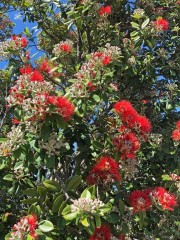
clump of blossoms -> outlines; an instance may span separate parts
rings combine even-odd
[[[30,216],[22,217],[18,223],[13,226],[13,232],[12,230],[11,235],[8,240],[23,240],[27,238],[27,236],[31,236],[32,239],[38,239],[38,235],[35,232],[35,231],[37,227],[37,217],[34,215],[28,215]]]
[[[0,45],[0,60],[2,60],[6,59],[10,57],[12,53],[17,53],[15,52],[19,53],[19,50],[25,48],[27,45],[27,39],[25,37],[21,37],[14,35],[12,35],[14,36],[10,39],[4,42],[1,42]]]
[[[64,146],[65,146],[65,144],[62,139],[59,139],[57,133],[53,132],[50,136],[48,140],[46,141],[39,141],[39,147],[42,149],[44,149],[49,157],[55,155],[59,155],[60,153],[60,148]]]
[[[121,158],[124,159],[128,158],[133,159],[135,158],[136,154],[136,152],[140,149],[141,141],[146,141],[147,137],[147,134],[151,133],[150,132],[152,127],[150,122],[146,117],[139,114],[138,113],[134,108],[130,102],[125,100],[121,100],[114,104],[114,109],[117,114],[121,117],[122,124],[120,128],[119,129],[119,134],[113,140],[113,142],[117,149],[121,154]]]
[[[72,53],[73,49],[73,42],[71,40],[67,39],[66,41],[62,41],[54,46],[53,50],[52,52],[56,55],[54,56],[59,56],[68,54]]]
[[[176,195],[174,195],[170,193],[163,187],[156,187],[151,193],[152,198],[157,204],[161,206],[163,210],[168,210],[173,211],[175,206],[177,206],[177,200],[175,196]]]
[[[150,209],[152,205],[152,201],[150,197],[150,194],[151,190],[147,189],[142,191],[140,190],[136,190],[131,193],[129,197],[129,202],[131,207],[133,207],[133,212],[136,213],[142,211],[146,211]]]
[[[7,135],[7,140],[1,144],[0,145],[0,155],[3,156],[8,156],[14,151],[20,147],[21,145],[25,143],[24,137],[24,133],[21,127],[22,126],[14,126],[16,125],[12,126],[11,130]]]
[[[180,119],[176,124],[176,129],[174,130],[173,131],[171,135],[171,137],[173,140],[174,141],[180,141]]]
[[[155,22],[154,20],[154,25],[157,31],[163,31],[168,30],[169,24],[167,20],[162,18],[163,17],[159,17]]]
[[[21,74],[16,81],[16,85],[11,88],[9,92],[10,94],[6,99],[9,107],[10,106],[20,105],[23,110],[24,110],[25,114],[24,121],[32,121],[43,120],[48,113],[57,113],[63,117],[65,121],[69,121],[74,113],[74,106],[69,100],[64,97],[60,96],[54,96],[50,94],[55,91],[55,89],[50,82],[45,81],[43,75],[37,70],[32,68],[32,67],[28,65],[20,69]]]
[[[119,167],[117,162],[112,158],[108,156],[103,156],[105,157],[101,157],[93,167],[87,177],[87,181],[89,185],[95,185],[93,184],[107,186],[111,185],[116,181],[121,181],[121,177],[119,171],[118,172]]]
[[[97,75],[101,73],[102,75],[102,69],[106,67],[113,62],[117,61],[121,55],[121,51],[119,47],[115,46],[111,46],[108,42],[104,48],[99,51],[92,53],[91,54],[89,59],[82,65],[80,69],[75,75],[76,79],[75,78],[75,83],[72,84],[69,91],[73,96],[77,96],[82,97],[88,96],[89,93],[94,90],[98,87],[98,83],[96,80]]]
[[[104,203],[98,199],[81,198],[80,198],[76,200],[72,200],[73,202],[73,204],[71,204],[71,211],[72,213],[77,212],[84,212],[88,213],[95,214],[95,213],[100,211],[100,215],[101,213],[101,212],[100,208],[104,206]]]

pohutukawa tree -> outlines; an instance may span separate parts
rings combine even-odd
[[[141,0],[129,1],[125,0],[103,1],[79,0],[75,1],[29,0],[19,1],[5,0],[1,2],[0,51],[0,60],[5,61],[6,67],[0,70],[1,82],[0,185],[1,214],[0,225],[1,239],[10,240],[70,240],[74,239],[83,240],[150,239],[179,239],[178,202],[178,193],[180,176],[178,170],[180,131],[178,78],[179,74],[179,31],[180,1],[174,0]],[[17,35],[13,34],[12,24],[4,13],[18,10],[22,16],[24,22],[35,22],[36,30],[27,28]],[[31,48],[42,54],[38,57],[31,55]]]

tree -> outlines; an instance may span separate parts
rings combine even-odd
[[[17,10],[21,12],[24,21],[36,22],[38,31],[31,31],[27,26],[22,34],[9,36],[0,43],[1,60],[8,60],[8,68],[1,70],[3,88],[1,95],[2,108],[0,158],[1,206],[0,210],[1,218],[0,227],[3,239],[41,239],[67,239],[105,239],[178,239],[178,180],[179,182],[178,161],[180,133],[178,80],[179,74],[179,18],[180,2],[175,0],[163,1],[140,0],[134,1],[121,0],[107,1],[92,1],[88,0],[70,1],[33,0],[18,1],[2,1],[1,8],[7,11]],[[43,53],[40,57],[33,60],[28,50],[33,46]]]

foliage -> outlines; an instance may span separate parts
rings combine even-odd
[[[7,23],[4,11],[20,11],[24,22],[34,22],[37,26],[37,31],[26,27],[22,34],[9,36],[12,24],[6,26],[7,30],[0,31],[1,40],[0,45],[1,60],[7,61],[7,68],[1,70],[1,96],[0,181],[1,186],[0,193],[1,204],[0,211],[0,230],[2,239],[52,240],[61,239],[108,239],[179,239],[178,198],[179,190],[179,142],[180,138],[178,78],[179,74],[179,20],[180,2],[173,0],[166,1],[138,0],[134,1],[120,0],[109,1],[81,0],[73,1],[31,0],[1,1],[1,16],[3,24]],[[41,57],[34,59],[28,50],[33,46],[41,53]]]

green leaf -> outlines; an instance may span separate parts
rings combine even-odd
[[[49,232],[53,230],[54,228],[53,224],[49,221],[48,220],[44,220],[40,222],[38,228],[43,232]]]
[[[9,233],[5,236],[5,240],[9,240],[12,236],[11,237],[11,233]]]
[[[120,218],[120,216],[116,213],[112,213],[108,215],[103,218],[108,222],[113,224],[117,224],[119,222]]]
[[[61,189],[61,185],[57,182],[53,180],[45,180],[43,183],[46,188],[51,191],[56,192],[60,191]]]
[[[57,197],[56,198],[53,203],[52,210],[53,213],[57,212],[62,203],[63,203],[64,199],[64,195],[62,194]]]
[[[63,215],[68,215],[66,214],[70,213],[71,209],[71,207],[72,206],[68,205],[63,209],[62,214]]]
[[[122,225],[122,232],[125,234],[129,233],[129,228],[127,223],[123,222]]]
[[[119,203],[119,209],[121,214],[123,215],[125,211],[125,204],[124,203],[120,198]]]
[[[70,213],[66,215],[63,215],[64,219],[66,220],[70,220],[71,221],[77,217],[78,212],[72,212],[74,213]]]
[[[142,23],[141,28],[143,29],[149,24],[150,20],[149,18],[147,19]]]
[[[79,221],[81,222],[83,226],[88,227],[89,227],[89,223],[87,219],[88,218],[84,218]]]
[[[81,198],[84,198],[91,199],[91,194],[86,188],[81,195]]]
[[[135,23],[136,22],[131,22],[132,27],[138,29],[140,29],[139,24]]]
[[[95,219],[96,225],[97,228],[101,227],[101,218],[97,215],[95,215]]]
[[[51,126],[46,126],[48,125],[43,124],[41,128],[41,138],[45,141],[47,141],[49,139],[51,132],[52,131]]]
[[[65,207],[67,203],[68,202],[64,201],[59,208],[58,213],[58,215],[62,215],[61,214],[65,208]]]
[[[46,154],[45,155],[44,161],[47,168],[53,168],[55,165],[55,156],[54,155],[50,155],[50,156]]]
[[[100,97],[98,95],[94,94],[93,97],[93,98],[96,102],[100,102]]]
[[[12,174],[8,174],[3,177],[3,179],[7,181],[13,181],[13,175]]]
[[[29,198],[27,199],[21,200],[22,203],[27,204],[31,204],[39,202],[38,201],[38,199],[36,198]]]
[[[64,118],[58,114],[55,114],[56,123],[58,128],[65,129],[67,126],[67,122],[65,122]]]
[[[67,185],[67,189],[68,191],[73,190],[78,187],[81,183],[82,179],[81,176],[75,175],[77,176],[73,176],[70,180]]]

